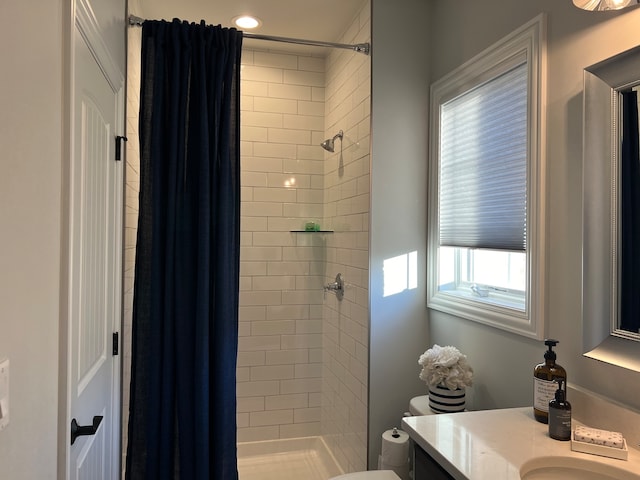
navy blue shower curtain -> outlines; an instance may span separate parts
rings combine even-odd
[[[637,276],[640,271],[640,166],[639,129],[637,94],[634,90],[622,93],[622,133],[621,162],[621,188],[620,219],[621,225],[620,270],[620,329],[640,333],[640,281]]]
[[[142,32],[142,72],[140,98],[140,200],[135,273],[132,344],[132,372],[126,467],[126,478],[131,480],[200,479],[237,480],[236,433],[236,359],[237,355],[240,227],[239,80],[242,33],[237,30],[176,21],[145,21]]]

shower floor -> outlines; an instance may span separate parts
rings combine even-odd
[[[238,443],[238,464],[239,480],[326,480],[332,477],[343,473],[334,460],[323,441],[318,437],[307,437],[294,439]]]

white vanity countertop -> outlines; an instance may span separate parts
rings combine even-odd
[[[402,419],[403,428],[414,441],[457,480],[485,480],[489,479],[520,480],[520,468],[527,461],[537,457],[556,456],[579,457],[612,465],[637,474],[640,470],[640,451],[629,446],[628,461],[592,455],[571,451],[571,441],[559,441],[551,439],[548,435],[548,425],[535,421],[531,407],[408,417]],[[632,439],[627,439],[627,444],[631,443]]]

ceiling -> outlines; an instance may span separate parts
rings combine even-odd
[[[205,19],[206,24],[232,26],[231,20],[236,16],[247,14],[257,17],[262,21],[262,25],[250,32],[265,35],[335,42],[340,41],[340,35],[345,32],[366,0],[129,0],[129,13],[147,19],[161,19],[170,20],[174,18],[195,22]],[[254,48],[266,48],[297,52],[304,51],[321,54],[324,50],[315,48],[296,46],[289,44],[246,39],[244,45]]]

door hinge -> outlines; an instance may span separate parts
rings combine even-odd
[[[112,354],[115,356],[119,354],[119,334],[118,332],[114,332],[112,336]]]
[[[121,159],[122,141],[128,141],[127,137],[125,136],[116,136],[115,139],[115,159],[116,161],[120,161]]]

